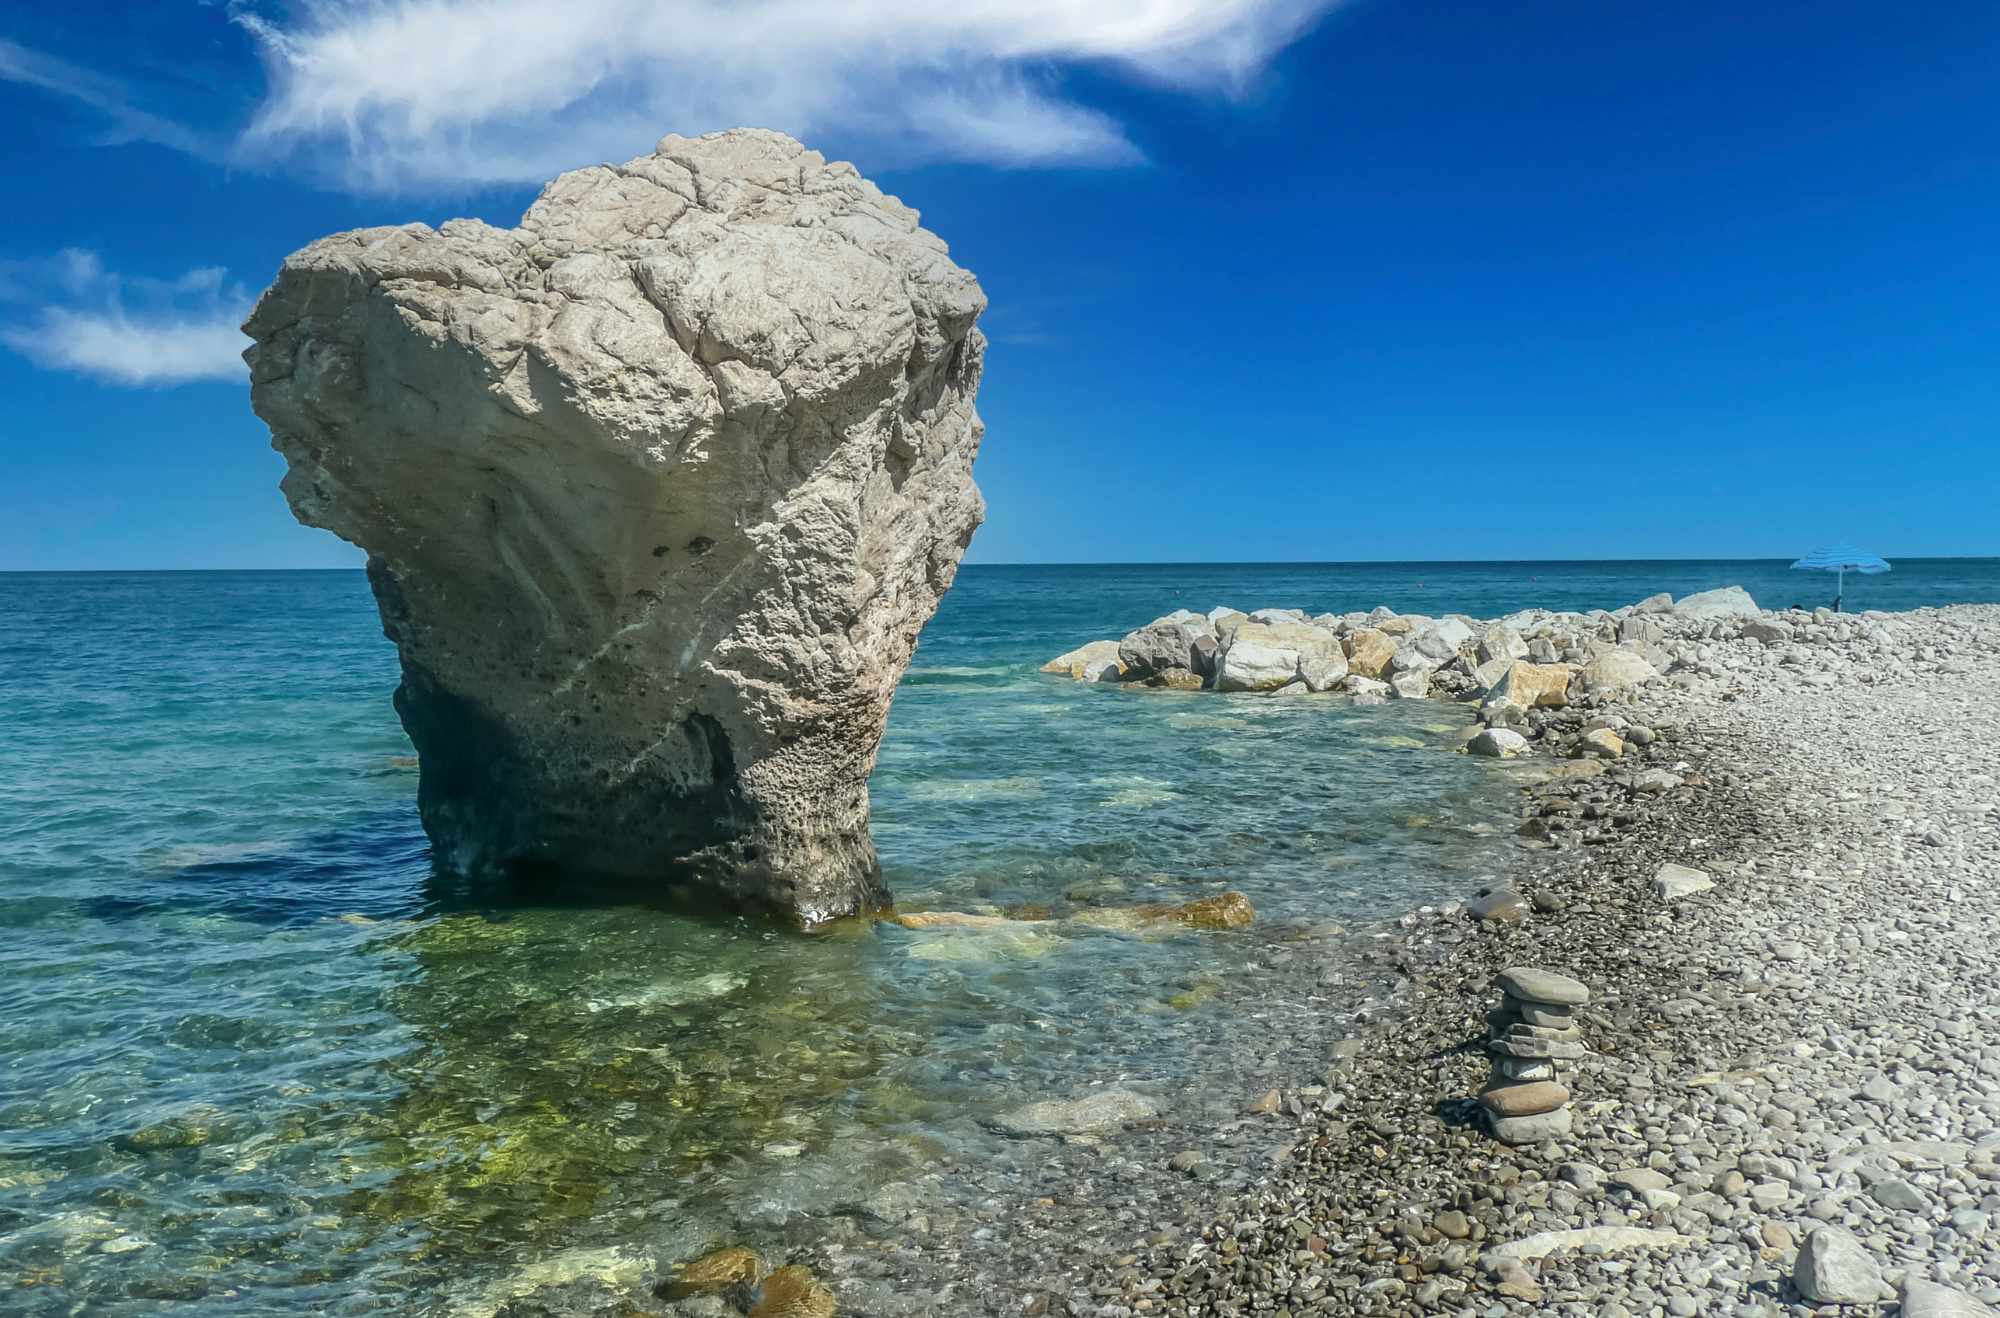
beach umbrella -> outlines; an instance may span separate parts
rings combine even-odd
[[[1836,571],[1839,575],[1836,598],[1836,609],[1844,593],[1844,574],[1850,570],[1869,575],[1884,573],[1891,570],[1891,565],[1879,556],[1847,545],[1836,545],[1819,549],[1791,563],[1792,570]]]

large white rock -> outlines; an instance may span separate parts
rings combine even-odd
[[[1529,650],[1526,640],[1512,627],[1504,623],[1495,623],[1480,636],[1476,656],[1481,665],[1527,658]]]
[[[1411,635],[1409,645],[1426,658],[1432,668],[1441,665],[1457,657],[1459,648],[1473,639],[1472,629],[1458,618],[1445,618],[1424,627]]]
[[[1344,646],[1349,659],[1350,671],[1378,681],[1386,676],[1398,649],[1397,640],[1372,626],[1353,630],[1345,637]]]
[[[1612,648],[1599,653],[1583,666],[1579,674],[1584,690],[1594,693],[1608,693],[1657,679],[1661,673],[1643,656],[1632,649]]]
[[[1062,673],[1080,681],[1095,682],[1102,680],[1116,680],[1124,673],[1119,657],[1122,643],[1110,640],[1098,640],[1060,655],[1044,664],[1040,670],[1045,673]]]
[[[650,156],[566,173],[549,184],[514,230],[468,220],[358,230],[323,239],[290,256],[248,321],[253,404],[291,468],[283,484],[296,516],[364,547],[384,624],[403,661],[397,707],[421,758],[420,810],[440,863],[463,872],[533,869],[643,882],[822,919],[872,905],[884,896],[868,828],[867,784],[893,691],[984,510],[971,473],[982,430],[973,405],[983,358],[981,288],[905,205],[778,132],[739,130],[690,140],[670,135]]]
[[[1912,1276],[1905,1281],[1901,1297],[1901,1318],[1997,1318],[1995,1309],[1958,1290]]]
[[[1309,624],[1294,622],[1269,623],[1250,621],[1239,624],[1226,637],[1216,662],[1216,687],[1224,691],[1276,690],[1296,678],[1305,682],[1310,691],[1322,692],[1333,689],[1348,673],[1347,659],[1339,638],[1333,632]]]
[[[1238,692],[1276,690],[1298,677],[1299,651],[1277,635],[1277,628],[1263,623],[1243,622],[1230,633],[1217,657],[1216,686],[1218,690]]]
[[[1311,630],[1312,634],[1301,638],[1299,642],[1299,676],[1313,692],[1331,692],[1345,680],[1349,672],[1349,663],[1339,637],[1329,630],[1315,626]]]
[[[1704,871],[1670,862],[1662,864],[1653,881],[1653,891],[1661,900],[1671,901],[1712,890],[1716,885],[1711,877]]]
[[[1741,629],[1741,634],[1744,638],[1760,641],[1770,646],[1792,642],[1795,636],[1795,630],[1792,625],[1783,619],[1759,616],[1745,621]]]
[[[1422,670],[1427,675],[1439,665],[1411,642],[1407,640],[1400,644],[1387,665],[1383,675],[1385,679],[1403,673]]]
[[[1540,1232],[1495,1246],[1481,1257],[1494,1260],[1536,1261],[1558,1253],[1591,1249],[1609,1251],[1644,1249],[1677,1249],[1697,1244],[1693,1238],[1668,1230],[1619,1226],[1594,1227]]]
[[[1528,739],[1517,732],[1503,728],[1487,728],[1478,733],[1467,745],[1468,752],[1475,755],[1496,758],[1510,758],[1524,753],[1531,747]]]
[[[1401,699],[1422,699],[1428,696],[1432,678],[1431,670],[1424,667],[1416,667],[1400,671],[1390,678],[1388,685],[1392,696]]]
[[[1563,707],[1567,702],[1567,691],[1576,669],[1568,664],[1536,664],[1518,660],[1511,663],[1500,677],[1488,690],[1482,701],[1482,708],[1489,708],[1508,703],[1522,710],[1537,707]]]
[[[1201,636],[1214,640],[1214,628],[1205,616],[1180,609],[1128,634],[1119,644],[1119,659],[1128,677],[1139,678],[1176,669],[1193,671],[1196,667],[1195,644]]]
[[[1482,695],[1488,692],[1505,677],[1514,660],[1503,657],[1495,657],[1476,666],[1471,674],[1475,688]]]
[[[1683,597],[1671,606],[1671,613],[1682,617],[1707,620],[1754,616],[1761,612],[1752,597],[1741,586],[1728,586]],[[1645,607],[1653,602],[1648,601],[1640,607],[1647,612],[1654,611]]]
[[[1887,1298],[1890,1294],[1875,1260],[1852,1234],[1836,1226],[1820,1226],[1812,1231],[1799,1251],[1793,1280],[1801,1296],[1818,1304],[1864,1304]]]

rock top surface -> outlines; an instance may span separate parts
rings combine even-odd
[[[970,469],[983,431],[973,406],[983,358],[981,288],[907,206],[779,133],[738,130],[690,140],[670,135],[649,156],[560,175],[510,230],[467,219],[337,233],[291,255],[247,322],[253,403],[290,466],[283,487],[296,515],[368,550],[370,579],[404,672],[396,704],[421,758],[420,807],[439,862],[455,872],[544,871],[646,883],[819,919],[879,903],[882,887],[868,828],[867,782],[894,688],[984,512]]]
[[[1576,979],[1556,972],[1534,967],[1511,967],[1497,976],[1497,982],[1502,991],[1515,998],[1530,1002],[1567,1006],[1587,1005],[1591,997],[1588,987]]]
[[[1850,1232],[1835,1226],[1821,1226],[1811,1231],[1799,1252],[1793,1279],[1800,1294],[1812,1302],[1826,1304],[1865,1304],[1886,1298],[1890,1294],[1875,1260]]]
[[[1741,586],[1727,586],[1686,596],[1670,605],[1672,612],[1683,617],[1709,619],[1756,616],[1759,609],[1753,597]]]
[[[1905,1283],[1901,1298],[1902,1318],[1994,1318],[1997,1311],[1958,1290],[1920,1279],[1912,1279]]]

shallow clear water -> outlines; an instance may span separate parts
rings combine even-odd
[[[1533,603],[1587,607],[1736,581],[1778,603],[1783,565],[1436,565],[1352,567],[971,568],[963,573],[900,691],[874,786],[877,844],[903,908],[1046,909],[1073,918],[997,933],[852,925],[807,938],[739,919],[696,921],[641,902],[520,906],[434,878],[412,801],[415,775],[388,701],[396,670],[360,573],[0,575],[0,1216],[0,1274],[17,1281],[8,1312],[141,1312],[191,1298],[238,1311],[399,1312],[447,1307],[562,1251],[631,1246],[672,1255],[739,1240],[798,1243],[843,1214],[876,1210],[944,1163],[1032,1159],[1035,1144],[999,1139],[985,1123],[1003,1107],[1116,1079],[1195,1111],[1214,1092],[1240,1099],[1240,1073],[1216,1074],[1224,1045],[1257,1049],[1236,1018],[1258,946],[1330,920],[1361,924],[1462,890],[1494,861],[1513,808],[1508,769],[1442,753],[1463,714],[1433,703],[1371,707],[1086,687],[1033,671],[1047,656],[1186,604],[1501,611]],[[1148,935],[1090,924],[1094,911],[1241,889],[1260,912],[1252,933]],[[2000,562],[1917,563],[1849,588],[1851,601],[1885,607],[2000,597]]]

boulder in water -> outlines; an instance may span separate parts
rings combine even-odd
[[[1003,1133],[1020,1136],[1084,1134],[1101,1131],[1158,1116],[1160,1105],[1149,1097],[1121,1088],[1104,1088],[1073,1099],[1051,1099],[1032,1102],[996,1117],[994,1123]]]
[[[283,487],[297,517],[363,547],[384,625],[402,660],[397,708],[422,761],[418,804],[438,862],[457,873],[559,872],[659,886],[713,901],[774,908],[812,922],[879,904],[885,894],[868,828],[868,781],[894,690],[984,511],[971,471],[983,429],[973,406],[983,358],[982,291],[907,206],[780,133],[741,129],[690,140],[670,135],[648,156],[557,177],[512,230],[468,220],[358,230],[325,238],[290,256],[248,320],[253,405],[290,466]]]
[[[1216,686],[1223,691],[1270,691],[1279,689],[1297,679],[1299,652],[1286,636],[1292,625],[1248,621],[1240,624],[1227,635],[1216,661]]]
[[[1398,642],[1381,629],[1370,627],[1354,630],[1344,640],[1349,659],[1350,671],[1363,677],[1379,680],[1383,678],[1397,652]]]
[[[1245,894],[1232,890],[1209,897],[1197,899],[1169,908],[1161,917],[1167,922],[1200,929],[1230,929],[1246,927],[1254,922],[1254,908]]]
[[[1118,680],[1124,672],[1119,657],[1121,642],[1109,640],[1093,641],[1057,657],[1042,665],[1041,671],[1045,673],[1064,673],[1080,681]]]
[[[1206,617],[1181,609],[1129,634],[1119,643],[1118,657],[1127,678],[1138,679],[1175,670],[1194,671],[1197,666],[1196,643],[1204,637],[1213,642],[1214,628]]]

